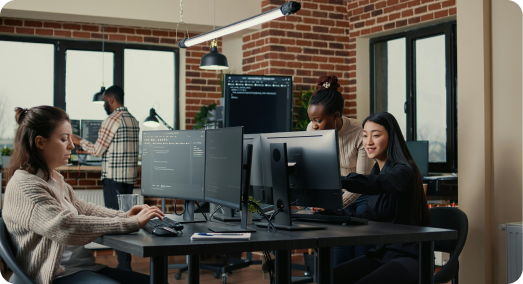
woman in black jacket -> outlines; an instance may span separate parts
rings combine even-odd
[[[342,177],[342,187],[349,191],[357,193],[368,194],[367,207],[363,213],[351,213],[352,216],[365,218],[371,221],[375,221],[406,225],[425,226],[430,225],[430,218],[426,198],[424,194],[420,173],[408,150],[399,126],[395,118],[389,113],[384,112],[372,114],[363,123],[363,143],[369,158],[374,158],[377,162],[369,175],[364,175],[352,173],[346,177]],[[398,243],[396,244],[382,244],[369,251],[366,255],[341,264],[334,269],[334,283],[355,283],[359,284],[374,283],[417,283],[419,276],[419,254],[418,243]]]

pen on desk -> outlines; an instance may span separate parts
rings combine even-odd
[[[206,236],[223,235],[241,236],[244,234],[242,233],[199,233],[198,235]]]

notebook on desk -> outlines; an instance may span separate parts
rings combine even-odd
[[[252,233],[195,233],[191,236],[191,240],[250,240],[251,234]]]

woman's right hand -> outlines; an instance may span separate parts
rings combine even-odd
[[[136,215],[139,225],[140,228],[142,228],[152,219],[157,217],[161,220],[163,221],[163,217],[166,215],[157,207],[153,206],[148,208],[143,209],[137,214]]]

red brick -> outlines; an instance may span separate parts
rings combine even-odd
[[[4,22],[5,25],[12,26],[23,26],[23,22],[20,20],[5,19]]]
[[[438,19],[439,18],[448,16],[448,12],[450,11],[446,10],[442,10],[444,11],[439,11],[435,13],[434,12],[435,19]]]
[[[381,32],[383,30],[382,26],[378,26],[371,28],[371,33]]]
[[[30,21],[26,20],[24,23],[24,26],[29,27],[41,27],[43,26],[42,22],[34,21]]]
[[[441,9],[441,3],[434,3],[436,4],[432,4],[427,7],[429,7],[429,11],[432,11]]]
[[[365,26],[365,22],[363,21],[357,23],[356,22],[354,26],[356,29],[361,28]]]
[[[375,24],[376,20],[374,19],[370,20],[367,20],[365,23],[366,26],[371,26]]]
[[[76,38],[90,38],[90,33],[86,32],[75,32],[77,31],[73,32],[72,36]]]
[[[413,10],[411,9],[407,10],[402,12],[402,16],[403,18],[412,16],[413,14]]]
[[[409,25],[419,23],[420,21],[420,17],[418,16],[419,17],[414,17],[409,19],[408,21]]]
[[[102,31],[99,26],[87,25],[82,25],[81,29],[84,31],[86,31],[97,32]]]
[[[390,14],[389,17],[389,21],[393,21],[401,17],[401,13],[393,13],[395,14]]]
[[[104,32],[107,33],[116,33],[118,32],[118,28],[116,27],[105,27]]]
[[[420,20],[423,21],[421,22],[430,20],[434,19],[434,15],[432,13],[430,14],[424,15],[420,17]]]
[[[310,31],[311,29],[311,27],[306,25],[296,25],[296,30],[303,31]]]
[[[398,0],[388,0],[387,3],[388,6],[391,6],[396,4],[400,1]]]
[[[150,30],[142,29],[136,29],[136,34],[143,35],[151,35],[151,31]]]
[[[386,24],[383,26],[384,30],[386,30],[390,29],[395,28],[395,23],[394,22]]]
[[[303,23],[310,24],[318,24],[319,22],[319,20],[315,18],[304,18],[303,21]]]
[[[81,180],[77,180],[79,181],[79,185],[97,185],[96,180],[85,180],[79,179]]]
[[[398,21],[397,20],[396,25],[397,28],[402,27],[407,25],[407,20],[400,20],[402,21]]]
[[[81,26],[77,24],[63,24],[63,28],[65,29],[76,30],[81,30]]]
[[[383,2],[376,3],[375,6],[376,9],[380,9],[386,7],[387,5],[386,1],[381,1]]]
[[[91,38],[100,39],[104,38],[104,39],[108,40],[109,39],[109,35],[108,34],[96,33],[91,33]]]
[[[121,33],[130,34],[135,34],[135,30],[130,28],[119,28],[119,32]]]
[[[412,0],[414,1],[410,1],[408,4],[408,7],[415,7],[420,5],[421,4],[420,0]]]
[[[423,6],[415,9],[415,14],[419,14],[427,12],[427,6]]]
[[[359,15],[363,13],[364,13],[364,8],[362,7],[358,8],[354,10],[353,11],[353,15]]]
[[[367,12],[375,10],[375,8],[373,4],[369,5],[368,5],[364,7],[363,6],[364,12]]]
[[[367,13],[362,15],[361,16],[362,21],[363,20],[367,19],[371,17],[371,13]]]
[[[31,28],[16,28],[16,33],[19,34],[26,34],[33,35],[35,31],[35,29]]]
[[[127,41],[136,42],[143,42],[143,40],[141,36],[127,36]]]
[[[126,36],[125,35],[111,34],[109,36],[110,41],[111,40],[120,41],[124,41],[126,40]]]
[[[457,12],[457,8],[455,7],[450,9],[449,10],[449,15],[455,15]]]
[[[144,42],[155,43],[159,43],[159,38],[157,37],[144,37]]]
[[[62,28],[62,24],[58,23],[48,22],[44,22],[43,27],[47,28],[51,28],[60,29]]]
[[[442,3],[442,7],[444,8],[452,6],[455,6],[456,4],[455,0],[449,0],[447,1],[446,1]]]
[[[432,2],[435,0],[422,0],[422,4],[429,3],[427,2]]]
[[[15,28],[14,27],[10,27],[0,26],[0,33],[14,33]]]
[[[387,22],[386,21],[388,20],[388,16],[385,16],[377,18],[377,23]]]
[[[166,31],[160,31],[154,30],[156,31],[152,31],[152,35],[155,36],[160,36],[165,37],[163,36],[167,37],[169,33]]]
[[[167,44],[171,44],[176,45],[177,43],[176,39],[165,38],[161,38],[160,41],[160,43]]]

